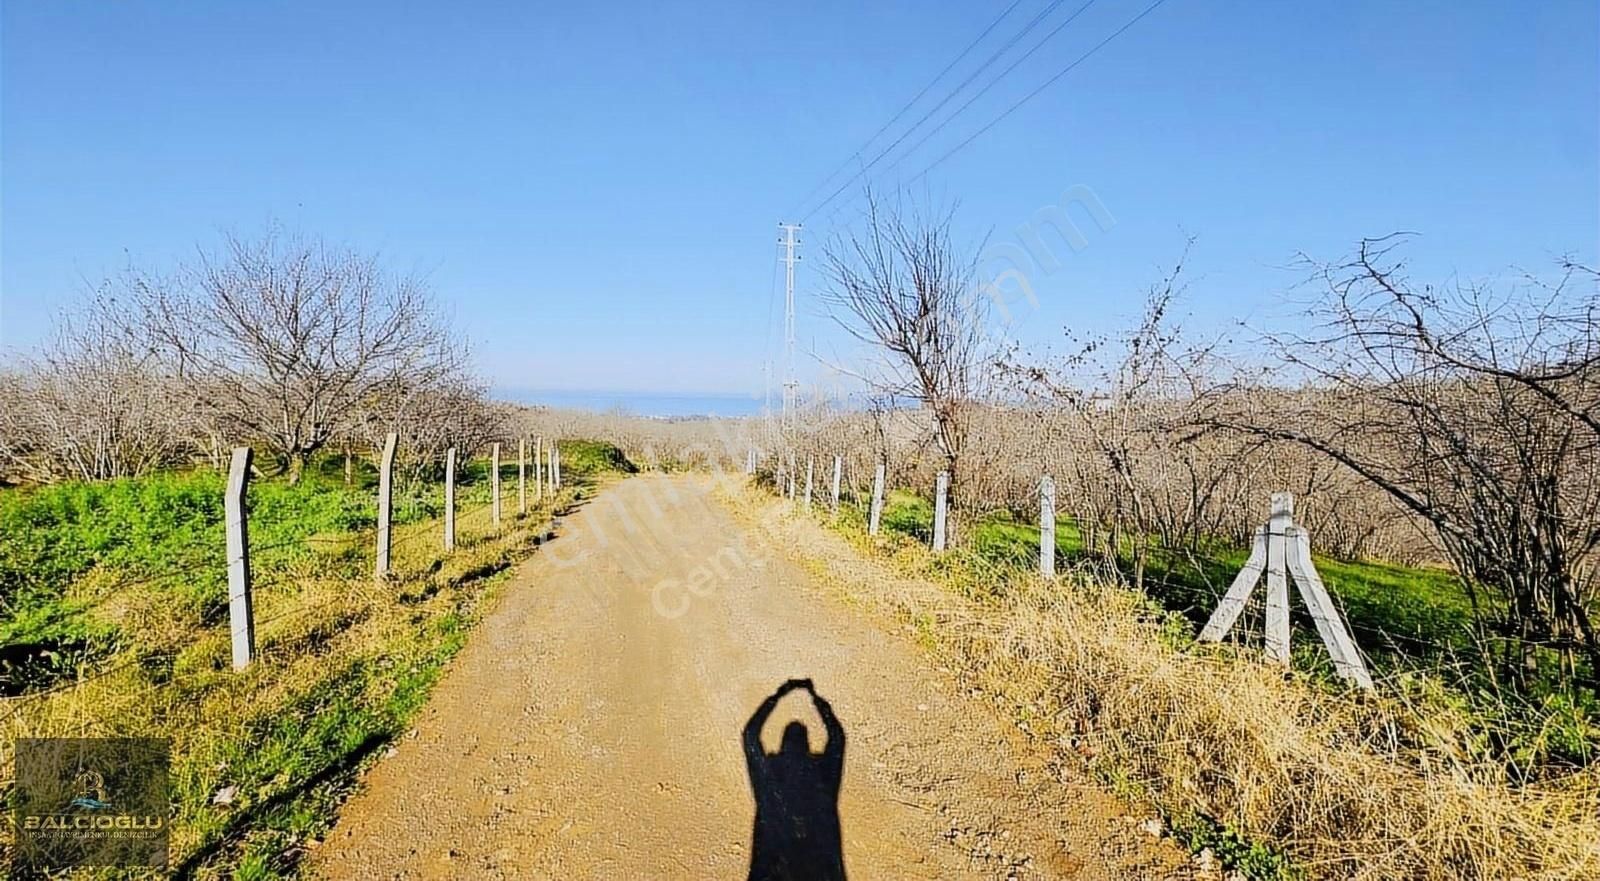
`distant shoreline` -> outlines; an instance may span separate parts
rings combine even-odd
[[[635,416],[657,418],[714,417],[735,418],[761,415],[765,403],[761,397],[732,393],[671,393],[661,392],[495,389],[490,392],[495,399],[518,403],[604,412],[621,409]]]

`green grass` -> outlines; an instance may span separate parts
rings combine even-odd
[[[1446,571],[1403,567],[1372,561],[1345,561],[1314,554],[1314,565],[1358,636],[1365,636],[1368,651],[1386,652],[1395,646],[1414,656],[1441,649],[1470,650],[1470,604],[1455,577]],[[1248,557],[1245,549],[1222,546],[1207,547],[1197,554],[1175,553],[1151,546],[1146,564],[1146,590],[1166,607],[1203,622]],[[1041,533],[1037,526],[1013,522],[1003,513],[977,523],[971,536],[971,549],[992,564],[1030,569],[1037,564]],[[885,501],[882,528],[925,542],[930,541],[933,517],[931,501],[907,492],[894,490]],[[1074,522],[1058,520],[1055,539],[1058,561],[1067,565],[1088,557],[1083,535]],[[1125,575],[1132,576],[1131,549],[1126,543],[1117,563]],[[1309,619],[1298,623],[1310,627]]]
[[[1472,638],[1470,601],[1452,572],[1369,561],[1341,560],[1314,553],[1313,562],[1377,676],[1388,677],[1389,687],[1406,691],[1408,698],[1470,721],[1478,732],[1473,751],[1515,767],[1523,773],[1584,767],[1600,756],[1600,702],[1590,693],[1575,693],[1554,683],[1535,682],[1518,692],[1499,687],[1489,677],[1490,664]],[[1152,545],[1147,557],[1143,590],[1157,609],[1171,620],[1163,630],[1175,645],[1190,643],[1248,557],[1245,549],[1211,543],[1196,553],[1174,552]],[[964,572],[963,588],[975,594],[1004,589],[1005,573],[1036,568],[1041,530],[1000,513],[974,524],[967,549],[985,565]],[[882,520],[884,530],[924,544],[930,541],[933,517],[931,500],[896,490],[886,497]],[[1297,597],[1291,597],[1294,668],[1339,687],[1313,624]],[[1055,535],[1058,565],[1089,560],[1084,537],[1075,522],[1060,520]],[[1246,633],[1261,633],[1262,606],[1260,589],[1235,627]],[[1126,538],[1116,565],[1124,578],[1132,578],[1131,546]],[[956,555],[948,555],[943,565],[954,566]]]
[[[243,673],[229,670],[220,475],[202,471],[156,475],[130,480],[0,491],[0,647],[14,660],[6,687],[23,693],[1,725],[0,738],[75,734],[88,719],[93,733],[173,738],[174,872],[177,877],[285,878],[297,875],[310,846],[327,834],[343,796],[389,743],[405,730],[513,561],[536,547],[543,518],[589,493],[605,472],[633,470],[608,444],[563,443],[565,489],[526,518],[516,517],[514,458],[501,488],[508,518],[498,531],[488,524],[489,464],[481,459],[462,465],[458,480],[458,547],[453,555],[442,552],[435,515],[443,509],[441,486],[396,487],[396,573],[382,585],[371,581],[374,476],[363,466],[344,484],[342,456],[312,463],[299,485],[263,478],[249,486],[250,535],[257,594],[257,661]],[[53,656],[13,650],[28,646],[52,646]],[[227,805],[215,801],[225,787],[236,793]],[[134,877],[108,870],[95,877]]]
[[[120,582],[158,582],[167,600],[201,621],[218,622],[226,611],[226,568],[223,501],[224,477],[213,471],[191,471],[94,483],[74,482],[29,489],[0,490],[0,646],[10,647],[12,656],[31,645],[29,669],[0,670],[0,694],[39,686],[125,647],[127,638],[94,619],[93,608],[100,597],[72,595],[71,587],[94,570],[108,577],[112,593]],[[329,457],[294,486],[281,479],[256,479],[248,487],[249,537],[253,570],[265,577],[306,564],[337,537],[373,529],[376,522],[375,476],[367,466],[352,485],[342,483],[342,458]],[[444,509],[442,485],[423,484],[398,488],[393,522],[404,525],[438,517]],[[457,510],[467,510],[489,502],[488,461],[474,460],[460,470],[457,494]],[[514,493],[514,483],[502,487],[502,493]]]
[[[563,481],[570,475],[589,475],[607,472],[636,473],[639,469],[615,446],[608,443],[585,440],[563,440],[558,442]]]
[[[271,878],[292,877],[300,867],[305,842],[320,840],[334,824],[341,793],[353,788],[365,766],[403,732],[441,674],[445,663],[465,645],[470,619],[462,612],[450,612],[435,620],[412,641],[392,646],[373,656],[352,661],[282,707],[248,720],[245,738],[217,742],[211,750],[186,759],[173,798],[185,813],[180,819],[200,834],[202,844],[175,868],[180,878],[206,867],[231,864],[236,877]],[[224,779],[240,793],[233,804],[219,807],[211,802]]]

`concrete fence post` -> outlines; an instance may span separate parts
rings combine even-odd
[[[542,500],[544,496],[543,482],[541,462],[542,458],[543,441],[542,436],[534,439],[533,452],[533,479],[535,496],[535,500]]]
[[[1272,494],[1267,534],[1265,653],[1270,660],[1282,664],[1288,664],[1290,659],[1290,619],[1288,605],[1287,561],[1287,543],[1290,529],[1293,525],[1293,494],[1285,492]]]
[[[756,470],[757,455],[756,450],[752,447],[747,451],[746,469],[745,473],[752,476]]]
[[[1054,578],[1056,573],[1055,562],[1056,538],[1056,490],[1054,480],[1047,475],[1040,480],[1040,575],[1047,579]]]
[[[226,549],[228,565],[229,611],[233,666],[236,670],[245,668],[252,662],[255,652],[255,642],[250,564],[249,560],[246,497],[252,451],[250,447],[235,447],[232,452],[225,498]]]
[[[492,522],[493,527],[497,529],[501,526],[501,506],[500,443],[493,443],[491,454],[491,488],[492,498],[491,502]]]
[[[449,552],[455,549],[455,478],[457,451],[453,445],[446,450],[444,529],[443,542],[445,551]]]
[[[527,511],[526,476],[526,437],[519,437],[518,454],[518,515],[526,515]]]
[[[870,509],[869,522],[869,535],[877,535],[879,531],[885,488],[885,464],[880,462],[876,467],[874,479],[873,492]]]
[[[944,551],[946,547],[947,509],[947,501],[949,477],[948,472],[940,471],[936,479],[935,504],[932,544],[933,551]]]
[[[1198,636],[1200,641],[1220,641],[1237,621],[1264,570],[1267,576],[1266,654],[1274,663],[1289,664],[1290,627],[1286,581],[1293,579],[1321,638],[1333,661],[1336,673],[1357,687],[1372,691],[1374,682],[1347,627],[1316,570],[1311,554],[1308,530],[1293,523],[1293,496],[1288,493],[1273,493],[1269,521],[1257,529],[1248,558]]]
[[[392,432],[386,437],[379,464],[379,477],[375,567],[375,578],[381,580],[390,572],[391,552],[393,469],[397,446],[397,434]]]
[[[561,454],[558,442],[552,444],[552,448],[551,453],[553,465],[553,486],[558,489],[563,485]]]
[[[840,495],[842,472],[842,457],[836,454],[833,458],[833,468],[831,486],[830,513],[837,516]]]
[[[813,484],[814,459],[808,457],[806,477],[804,492],[804,506],[805,510],[809,511],[811,507]]]

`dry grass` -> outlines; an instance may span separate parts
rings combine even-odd
[[[278,877],[295,873],[300,857],[327,827],[338,799],[379,745],[400,732],[492,593],[493,576],[533,549],[536,537],[548,527],[552,510],[570,503],[574,490],[565,490],[519,517],[510,512],[496,531],[486,506],[459,516],[457,552],[445,555],[438,520],[395,528],[392,579],[379,585],[369,577],[336,577],[309,570],[270,579],[256,595],[258,662],[242,672],[231,671],[229,637],[224,626],[201,628],[173,613],[158,592],[123,591],[104,604],[104,612],[141,635],[144,646],[174,646],[173,653],[143,652],[91,678],[0,703],[0,791],[9,787],[13,771],[11,744],[23,737],[136,736],[172,739],[174,808],[170,852],[181,877]],[[370,566],[372,536],[347,536],[351,550]],[[0,866],[9,861],[10,831],[0,838]],[[215,795],[232,785],[236,790],[228,804],[215,804]],[[92,575],[74,590],[95,590]]]
[[[840,528],[847,542],[804,519],[765,518],[784,534],[777,537],[851,600],[893,613],[1063,764],[1091,767],[1111,780],[1128,781],[1174,821],[1203,817],[1250,840],[1273,843],[1315,877],[1375,879],[1589,879],[1600,877],[1600,778],[1593,769],[1538,787],[1513,787],[1499,768],[1467,763],[1456,746],[1456,719],[1426,717],[1397,698],[1343,694],[1221,649],[1198,649],[1163,629],[1164,618],[1136,594],[1074,574],[1050,583],[1034,577],[1013,577],[998,586],[953,557],[936,558],[916,544],[870,539],[856,529]],[[756,517],[771,498],[753,491],[730,497],[745,516]]]

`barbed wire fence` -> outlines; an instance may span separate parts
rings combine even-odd
[[[1436,675],[1454,683],[1466,683],[1492,651],[1492,644],[1510,639],[1467,627],[1458,640],[1387,628],[1352,615],[1345,599],[1338,593],[1328,592],[1340,625],[1358,640],[1355,651],[1378,685],[1397,692],[1419,673]],[[1029,496],[1041,506],[1039,523],[1013,523],[1039,533],[1039,547],[1030,554],[1019,548],[991,548],[981,555],[983,561],[1054,574],[1056,560],[1065,558],[1067,567],[1081,572],[1086,565],[1102,576],[1125,581],[1128,576],[1119,562],[1113,571],[1087,547],[1068,553],[1059,543],[1060,530],[1081,529],[1081,524],[1055,504],[1053,479],[1042,474],[1038,487]],[[1214,581],[1206,563],[1197,558],[1193,549],[1153,548],[1165,564],[1164,571],[1145,573],[1143,591],[1163,609],[1202,623],[1226,596],[1228,580]],[[873,474],[860,475],[853,456],[841,457],[844,476],[837,509],[819,509],[835,517],[841,509],[866,517],[876,506],[886,516],[891,493],[908,490],[886,478],[882,487],[875,486]],[[786,498],[787,458],[752,447],[745,471],[758,483]],[[1260,590],[1247,596],[1240,618],[1247,626],[1234,629],[1227,642],[1242,648],[1267,617],[1267,601]],[[940,517],[919,520],[911,534],[932,548],[939,547]],[[936,485],[908,491],[937,508],[940,502]],[[1295,610],[1294,632],[1315,636],[1310,617]],[[1556,650],[1572,647],[1559,640],[1523,641],[1533,648]],[[1531,703],[1531,698],[1497,689],[1502,703]],[[1058,541],[1045,545],[1046,526],[1052,526]],[[1300,653],[1295,661],[1317,663],[1308,653]],[[881,460],[874,466],[891,475],[895,472]],[[1191,578],[1178,577],[1174,572],[1184,565]],[[976,553],[969,547],[944,551]],[[877,534],[869,520],[868,533]]]
[[[14,769],[10,747],[18,736],[66,737],[148,735],[151,721],[180,717],[213,694],[212,685],[254,675],[271,660],[256,640],[300,619],[341,606],[356,607],[376,601],[376,592],[436,571],[439,563],[528,520],[558,510],[563,483],[555,441],[539,440],[535,449],[548,449],[531,470],[536,499],[532,506],[519,498],[514,517],[495,517],[498,501],[492,493],[507,490],[499,475],[479,475],[471,487],[491,486],[490,496],[445,518],[439,515],[394,523],[391,504],[377,505],[382,517],[371,525],[335,535],[308,535],[262,544],[249,542],[249,455],[236,452],[230,468],[230,488],[238,493],[239,504],[227,505],[223,528],[206,539],[226,542],[230,601],[242,590],[250,602],[230,602],[226,618],[212,614],[177,639],[158,639],[117,647],[101,664],[79,664],[72,678],[0,697],[0,730],[10,734],[0,746],[0,793],[12,786]],[[327,576],[339,581],[341,590],[332,597],[308,591],[272,592],[264,614],[254,605],[257,574],[271,575],[267,582],[298,582],[295,567],[305,559],[301,556],[273,557],[276,553],[298,549],[314,559],[319,551],[365,551],[373,557],[374,576],[369,584],[352,587],[347,575]],[[76,614],[92,613],[123,598],[168,596],[173,588],[217,577],[215,556],[200,564],[191,559],[173,560],[155,570],[146,569],[93,583],[90,600],[73,606]],[[387,552],[411,551],[424,541],[440,542],[441,548],[426,561],[402,570],[377,571],[378,536],[388,531]],[[175,659],[205,641],[216,641],[216,653],[203,652],[190,669],[173,670]],[[471,531],[470,539],[446,549],[442,534],[447,521]],[[225,641],[240,633],[246,634],[245,653],[235,652],[230,669]],[[393,485],[391,472],[380,475],[380,484],[386,491]],[[526,488],[526,461],[519,461],[520,484]],[[445,487],[448,506],[455,503],[454,485]],[[383,455],[383,472],[393,468],[393,456]],[[61,701],[61,697],[93,694],[91,699]],[[421,505],[412,505],[410,515],[427,514]],[[263,556],[274,564],[263,569],[255,563]],[[102,571],[96,565],[76,579]],[[129,676],[138,669],[154,675]]]

